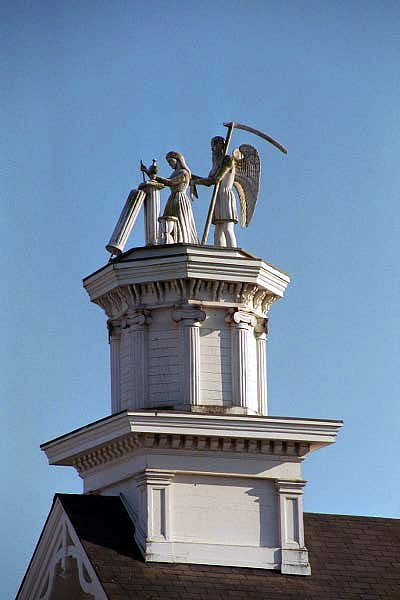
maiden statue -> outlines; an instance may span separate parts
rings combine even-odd
[[[172,237],[175,243],[183,243],[198,244],[196,228],[190,201],[186,194],[191,178],[191,172],[188,167],[182,154],[175,151],[170,151],[166,156],[166,160],[173,170],[169,178],[164,178],[157,175],[153,176],[153,180],[158,183],[170,188],[171,192],[165,207],[163,217],[167,218],[171,217],[176,219]],[[150,174],[145,166],[141,164],[141,170],[150,176]]]

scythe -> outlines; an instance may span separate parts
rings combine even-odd
[[[241,129],[250,133],[252,133],[264,139],[273,145],[283,153],[287,154],[287,149],[271,137],[264,133],[258,130],[243,124],[232,122],[223,123],[223,125],[228,128],[224,146],[224,155],[228,154],[227,153],[234,129]],[[220,182],[217,182],[214,187],[213,193],[202,238],[201,244],[205,245],[207,240],[212,218],[214,212],[217,195],[220,186]]]

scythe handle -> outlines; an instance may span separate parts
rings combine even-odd
[[[206,244],[213,215],[215,207],[218,191],[220,186],[220,182],[217,182],[214,187],[213,193],[209,209],[205,226],[201,243],[202,245]],[[225,139],[224,151],[224,155],[228,154],[227,153],[235,125],[233,122],[225,125],[229,128]]]

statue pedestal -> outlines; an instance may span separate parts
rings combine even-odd
[[[109,319],[111,365],[112,413],[123,409],[158,408],[225,414],[267,415],[266,341],[268,324],[265,316],[273,302],[283,295],[290,278],[277,269],[239,249],[208,247],[179,244],[163,244],[156,247],[135,249],[125,253],[121,258],[85,279],[84,284],[92,300],[104,309]]]

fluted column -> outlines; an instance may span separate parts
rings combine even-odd
[[[118,255],[123,252],[127,240],[139,214],[142,205],[145,197],[145,192],[137,189],[131,191],[124,206],[120,216],[106,249],[112,254]]]
[[[268,323],[268,318],[265,319],[259,319],[254,330],[256,341],[257,365],[257,384],[258,406],[258,411],[260,415],[268,415],[267,388],[267,345]]]
[[[142,311],[131,311],[126,315],[125,326],[123,332],[126,337],[125,350],[126,354],[125,359],[125,371],[124,392],[122,400],[122,408],[133,409],[146,407],[147,401],[147,327],[150,322],[150,313],[147,309]]]
[[[180,322],[182,339],[184,403],[186,407],[195,406],[200,404],[200,339],[199,328],[206,315],[199,307],[188,305],[189,306],[179,308],[173,311],[172,317],[176,322]]]
[[[140,185],[139,188],[145,192],[146,196],[144,202],[144,211],[145,233],[146,245],[157,245],[159,242],[159,223],[158,219],[160,215],[160,189],[164,186],[154,181],[150,181]]]
[[[112,320],[110,319],[107,324],[109,333],[110,357],[111,383],[111,412],[114,413],[121,411],[121,388],[120,365],[121,326],[121,320]]]
[[[256,325],[256,319],[252,314],[237,310],[228,317],[232,329],[231,350],[232,382],[232,405],[244,408],[248,407],[247,395],[248,361],[248,334],[250,326]]]

